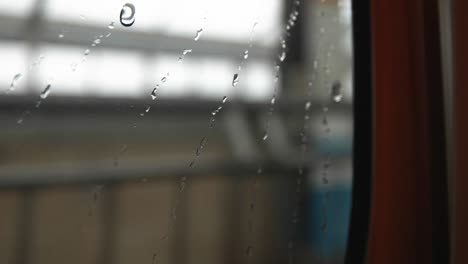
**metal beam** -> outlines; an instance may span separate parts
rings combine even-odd
[[[242,59],[243,51],[248,47],[248,43],[237,43],[215,40],[205,40],[195,41],[190,37],[172,36],[163,34],[159,32],[141,32],[115,29],[110,31],[106,25],[99,26],[89,25],[84,25],[67,22],[41,21],[39,25],[35,28],[34,36],[34,41],[54,44],[85,47],[91,45],[96,36],[104,35],[111,31],[111,35],[107,38],[103,38],[100,47],[116,49],[130,50],[147,53],[166,53],[181,54],[184,49],[193,49],[193,53],[190,54],[191,57],[204,57],[208,56],[217,57],[224,57],[236,59]],[[14,41],[32,41],[28,34],[29,20],[15,16],[0,15],[0,39]],[[274,57],[275,52],[274,48],[264,46],[260,47],[254,45],[249,51],[251,58],[270,60]],[[69,33],[63,38],[57,37],[65,28]]]

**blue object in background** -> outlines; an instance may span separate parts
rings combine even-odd
[[[311,245],[313,251],[325,257],[343,256],[346,250],[351,206],[351,186],[336,186],[328,188],[317,188],[310,190],[308,205],[309,207],[307,211],[309,221],[306,241]]]

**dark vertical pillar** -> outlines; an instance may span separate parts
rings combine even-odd
[[[453,186],[454,190],[454,228],[453,226],[454,242],[454,264],[468,263],[468,252],[467,248],[468,244],[468,151],[468,54],[468,17],[466,13],[468,9],[468,1],[464,0],[453,0],[453,16],[454,56],[455,68],[454,77],[455,87],[454,91],[455,125],[455,144],[454,148],[456,153],[455,176]]]

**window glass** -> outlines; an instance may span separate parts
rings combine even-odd
[[[353,89],[353,56],[350,0],[322,0],[160,1],[139,0],[131,1],[69,1],[50,0],[46,1],[4,1],[0,6],[0,43],[0,102],[0,212],[0,263],[179,263],[310,263],[316,261],[327,263],[343,263],[349,222],[352,177]],[[122,25],[120,18],[123,6],[135,7],[134,25]]]

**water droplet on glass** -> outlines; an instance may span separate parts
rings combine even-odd
[[[110,32],[106,34],[105,37],[108,38],[111,34],[111,32]]]
[[[276,97],[274,95],[271,99],[270,103],[273,105],[273,103],[274,105],[276,101]]]
[[[201,36],[201,35],[203,31],[203,29],[198,29],[200,30],[197,30],[195,35],[194,38],[195,41],[198,41]]]
[[[296,21],[297,19],[297,13],[296,15],[297,12],[298,11],[294,12],[290,14],[290,18],[292,21]]]
[[[89,55],[90,51],[90,49],[86,49],[84,52],[84,56],[85,56]]]
[[[216,122],[216,118],[214,117],[215,116],[211,117],[209,124],[209,128],[213,128],[214,127]]]
[[[286,52],[285,51],[281,51],[283,52],[278,56],[280,57],[278,57],[281,62],[283,62],[285,60],[286,56]]]
[[[281,40],[281,45],[282,49],[286,49],[287,45],[286,44],[286,40],[284,39]]]
[[[94,40],[94,44],[100,44],[101,43],[101,39],[99,38],[98,38]]]
[[[248,59],[249,53],[249,52],[250,51],[246,50],[245,49],[243,57],[244,59]]]
[[[341,90],[341,84],[339,82],[335,82],[332,87],[331,93],[333,102],[338,103],[342,101],[343,95]]]
[[[280,68],[280,66],[277,62],[274,67],[275,72],[279,72]]]
[[[77,67],[78,67],[78,63],[74,62],[76,63],[73,63],[70,65],[71,69],[73,72],[76,71]]]
[[[10,89],[8,90],[12,91],[14,90],[23,76],[23,74],[21,73],[17,73],[13,78],[10,85]]]
[[[27,118],[25,117],[31,113],[29,112],[31,111],[27,110],[23,112],[20,117],[17,121],[17,125],[18,123],[19,125],[23,123],[25,118]]]
[[[279,76],[277,73],[274,77],[274,81],[275,83],[278,82],[279,78]]]
[[[328,184],[329,182],[327,178],[325,177],[323,177],[322,180],[323,184]]]
[[[328,125],[328,120],[326,116],[323,116],[322,120],[322,124],[325,126]]]
[[[235,87],[239,81],[239,75],[240,74],[236,73],[233,75],[232,86]]]
[[[151,93],[151,97],[153,101],[154,100],[157,98],[157,93],[156,93],[158,89],[158,86],[157,86],[154,88],[153,89]]]
[[[115,28],[115,21],[114,23],[113,21],[109,23],[108,28],[112,30],[113,29]]]
[[[80,19],[85,20],[86,20],[86,17],[82,14],[79,15]]]
[[[227,99],[227,96],[225,96],[222,98],[222,102],[223,104],[226,103]]]
[[[267,140],[269,136],[267,132],[265,132],[262,139],[263,141]]]
[[[42,102],[40,99],[39,101],[37,101],[35,106],[37,107],[35,108],[39,108]]]
[[[150,111],[151,107],[152,106],[148,106],[145,108],[145,112],[148,113]]]
[[[51,85],[52,84],[48,84],[42,92],[41,91],[40,98],[42,99],[46,99],[50,93]]]
[[[311,103],[309,100],[307,103],[306,101],[305,108],[306,111],[310,109],[311,105]]]
[[[247,246],[246,251],[245,249],[245,254],[250,257],[251,256],[252,256],[253,251],[253,247],[251,246]]]
[[[206,145],[207,141],[207,137],[205,136],[201,139],[200,144],[200,145],[202,148]]]
[[[120,22],[123,26],[128,27],[132,26],[134,24],[135,20],[135,7],[134,5],[130,3],[126,3],[122,8],[120,14]]]
[[[167,81],[167,77],[165,76],[161,79],[161,83],[162,81],[163,83]]]
[[[58,36],[59,38],[63,38],[65,36],[63,34],[59,34]]]
[[[180,182],[179,188],[179,192],[183,192],[185,188],[186,184],[183,180],[182,182]]]
[[[178,61],[181,62],[182,62],[186,54],[191,53],[192,51],[192,49],[184,49],[182,54],[179,58]]]

